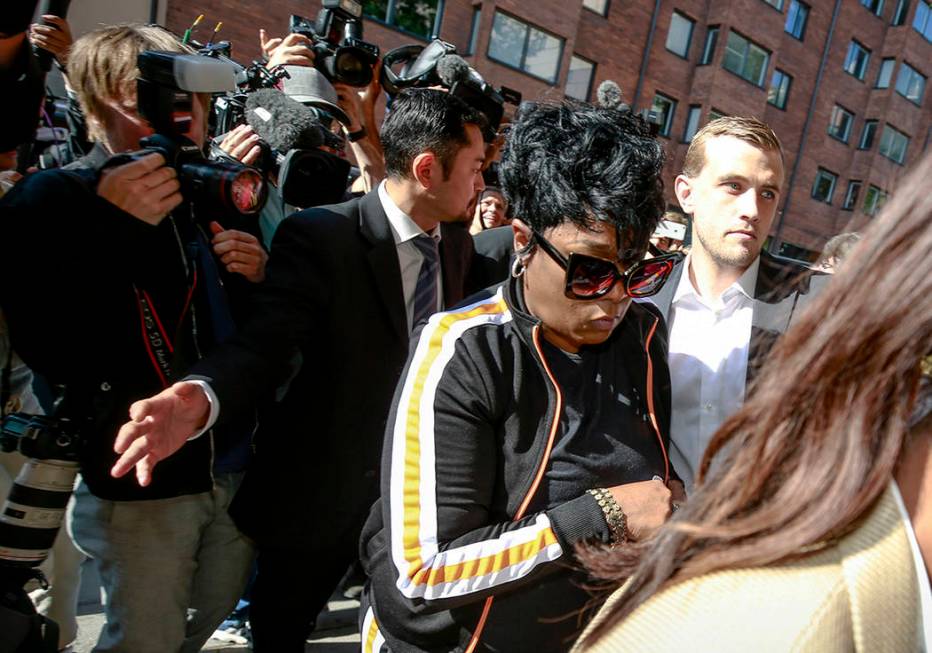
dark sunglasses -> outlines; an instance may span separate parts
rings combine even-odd
[[[566,271],[565,284],[565,295],[570,299],[588,300],[600,298],[609,293],[618,281],[622,282],[625,293],[631,298],[642,298],[654,295],[660,291],[676,264],[685,257],[682,253],[676,252],[636,262],[621,273],[614,261],[572,252],[567,259],[548,241],[538,232],[534,231],[532,237],[550,257]]]

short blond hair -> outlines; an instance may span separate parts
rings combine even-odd
[[[68,82],[76,94],[82,110],[87,118],[89,138],[95,141],[102,140],[106,112],[104,108],[107,101],[115,101],[136,107],[136,84],[139,73],[136,57],[143,51],[158,50],[185,53],[194,53],[189,47],[182,45],[179,39],[168,30],[156,25],[122,24],[100,28],[81,37],[72,45],[67,66]]]
[[[754,118],[737,116],[724,116],[711,121],[696,133],[691,142],[686,154],[683,167],[683,174],[689,177],[695,177],[699,175],[706,162],[705,151],[706,142],[712,138],[726,136],[733,137],[766,151],[774,151],[780,154],[782,162],[784,158],[781,144],[773,130],[766,124]]]

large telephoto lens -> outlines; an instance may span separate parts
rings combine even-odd
[[[349,46],[345,46],[337,49],[327,66],[331,68],[331,76],[333,80],[352,86],[359,87],[367,86],[371,81],[373,75],[371,57],[368,53],[360,48]]]
[[[64,517],[67,504],[72,492],[79,465],[72,461],[29,459],[20,471],[4,504],[0,518],[0,566],[35,567],[45,560],[54,542]]]
[[[235,163],[199,161],[183,164],[180,169],[180,177],[183,195],[193,203],[216,210],[227,215],[255,215],[262,209],[266,200],[267,188],[262,175],[254,169]]]

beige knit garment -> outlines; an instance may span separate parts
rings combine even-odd
[[[864,523],[835,546],[789,565],[719,572],[687,581],[654,596],[590,648],[573,648],[588,653],[628,652],[661,653],[665,652],[768,653],[795,651],[805,652],[914,653],[919,650],[919,613],[917,581],[904,523],[889,488]],[[605,617],[603,607],[585,632]],[[609,598],[606,607],[621,597],[622,587]]]

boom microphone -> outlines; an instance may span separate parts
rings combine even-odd
[[[461,81],[472,80],[480,84],[484,82],[480,75],[470,67],[468,63],[461,57],[455,54],[446,54],[439,59],[436,65],[436,71],[438,76],[446,87],[452,87],[454,83]]]
[[[597,99],[598,103],[602,108],[611,109],[615,109],[622,108],[622,93],[621,89],[617,83],[611,80],[605,80],[597,87]]]
[[[260,138],[266,142],[274,149],[284,154],[293,149],[314,149],[325,142],[325,129],[310,109],[276,89],[267,88],[258,90],[248,95],[245,104],[245,116],[248,123]]]

